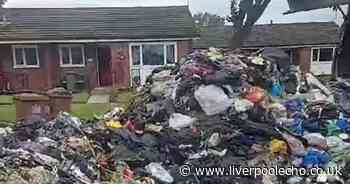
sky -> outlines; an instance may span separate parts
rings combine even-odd
[[[190,8],[192,13],[203,12],[207,12],[223,16],[229,15],[230,0],[6,0],[8,1],[5,7],[16,7],[20,8],[35,7],[94,7],[121,6],[155,6],[178,5],[185,5],[189,3]],[[275,23],[311,22],[318,22],[333,21],[340,24],[342,20],[340,13],[337,13],[330,9],[326,9],[316,10],[288,15],[283,15],[282,13],[288,10],[287,0],[272,0],[262,17],[258,20],[258,24],[263,24],[270,23],[271,19]]]

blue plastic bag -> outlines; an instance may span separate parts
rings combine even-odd
[[[346,132],[350,132],[350,122],[346,119],[338,119],[336,123],[337,127]]]
[[[315,149],[310,149],[305,156],[304,156],[302,165],[305,167],[309,168],[314,167],[324,167],[329,163],[330,159],[330,157],[328,153],[324,151],[320,151]]]
[[[291,127],[291,131],[296,134],[301,136],[305,135],[304,134],[303,119],[302,119],[296,118],[298,119],[294,119],[293,125]]]
[[[271,95],[275,97],[281,97],[283,93],[283,90],[280,84],[276,82],[276,83],[273,84],[271,88]]]
[[[299,99],[292,99],[294,100],[290,100],[284,103],[284,105],[287,109],[288,111],[292,113],[297,112],[303,112],[305,107],[304,102],[303,100]]]

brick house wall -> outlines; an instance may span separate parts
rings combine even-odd
[[[309,47],[306,47],[302,48],[297,48],[296,50],[297,54],[297,58],[301,71],[306,72],[310,72],[311,62],[311,49],[313,49]]]
[[[177,43],[177,47],[178,59],[179,59],[187,54],[192,50],[193,42],[191,41],[178,41]]]
[[[54,87],[59,86],[65,74],[71,72],[84,75],[85,81],[85,85],[88,89],[92,89],[97,86],[97,76],[96,65],[97,59],[95,50],[95,46],[85,45],[86,67],[78,67],[64,68],[60,67],[59,53],[57,44],[41,44],[38,46],[39,56],[39,60],[40,68],[14,68],[13,54],[11,45],[0,45],[0,72],[3,72],[9,79],[10,84],[12,89],[16,91],[21,90],[39,90],[44,91]]]
[[[16,69],[13,67],[14,63],[13,58],[12,46],[8,45],[0,45],[0,52],[1,72],[4,72],[10,82],[12,89],[17,90],[26,89],[30,89],[43,90],[48,86],[47,81],[47,70],[45,69],[47,66],[46,62],[42,62],[45,56],[42,51],[44,50],[40,45],[39,52],[40,68],[36,68]]]
[[[99,83],[98,78],[98,67],[97,44],[84,44],[85,58],[85,67],[71,67],[67,68],[60,67],[59,50],[58,44],[38,44],[39,54],[39,60],[40,68],[13,68],[14,62],[13,58],[12,45],[0,45],[0,72],[4,73],[9,79],[12,90],[18,91],[19,90],[38,90],[45,91],[60,85],[63,78],[67,73],[75,73],[84,76],[85,86],[87,89],[91,90],[97,87]],[[113,81],[113,87],[120,88],[130,87],[130,68],[129,47],[129,43],[112,43],[108,44],[111,49],[111,73]],[[178,60],[192,50],[192,43],[191,39],[186,41],[177,41],[177,48]]]

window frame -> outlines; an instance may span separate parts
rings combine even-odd
[[[293,58],[295,50],[292,48],[287,48],[283,50],[287,55],[289,55],[290,61],[290,65],[291,63],[293,66],[294,62],[294,56]],[[289,54],[288,53],[289,51]]]
[[[58,46],[60,62],[60,67],[66,68],[79,67],[85,67],[86,65],[85,46],[82,44],[62,44]],[[80,47],[82,51],[82,58],[83,64],[73,64],[72,49],[72,47]],[[64,64],[63,61],[63,55],[62,48],[68,48],[69,52],[69,64]]]
[[[168,41],[164,42],[139,42],[129,43],[129,47],[130,69],[130,75],[131,79],[130,81],[130,85],[133,86],[133,70],[138,70],[141,78],[142,72],[143,60],[143,46],[141,45],[152,45],[150,44],[159,45],[163,45],[164,59],[163,65],[146,65],[148,66],[152,66],[156,67],[159,66],[163,66],[167,65],[170,66],[174,66],[178,61],[178,46],[176,41],[172,41],[166,42]],[[175,59],[174,63],[168,64],[167,61],[167,46],[169,45],[174,45],[174,49]],[[140,57],[140,62],[138,65],[134,65],[132,49],[133,46],[137,46],[140,48],[140,52],[139,59]]]
[[[163,45],[163,48],[164,60],[162,65],[152,65],[155,66],[171,65],[175,65],[175,64],[177,61],[178,56],[177,49],[177,42],[140,42],[138,43],[130,43],[129,46],[129,50],[130,60],[131,66],[143,66],[143,45]],[[140,48],[140,57],[139,55],[140,60],[140,64],[138,65],[133,65],[132,48],[134,46],[139,46]],[[174,45],[175,61],[176,62],[168,64],[167,61],[167,46],[169,45]],[[152,66],[151,64],[150,66]]]
[[[317,64],[328,63],[332,63],[334,59],[336,50],[336,47],[312,47],[311,50],[311,63]],[[332,60],[328,61],[320,61],[321,48],[322,49],[333,49],[332,56]],[[317,56],[317,60],[315,62],[313,58],[313,57],[315,50],[318,50]]]
[[[13,68],[17,69],[26,68],[40,68],[40,60],[39,49],[38,45],[12,45],[13,59]],[[25,51],[26,48],[32,49],[33,48],[35,49],[37,61],[35,65],[28,65],[27,63]],[[18,63],[17,65],[16,50],[16,49],[20,49],[22,50],[22,54],[23,64],[19,65]]]

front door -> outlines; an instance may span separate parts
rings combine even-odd
[[[99,78],[100,86],[103,87],[108,86],[112,86],[112,82],[111,63],[111,51],[110,47],[106,46],[102,47],[98,47],[98,64]]]

